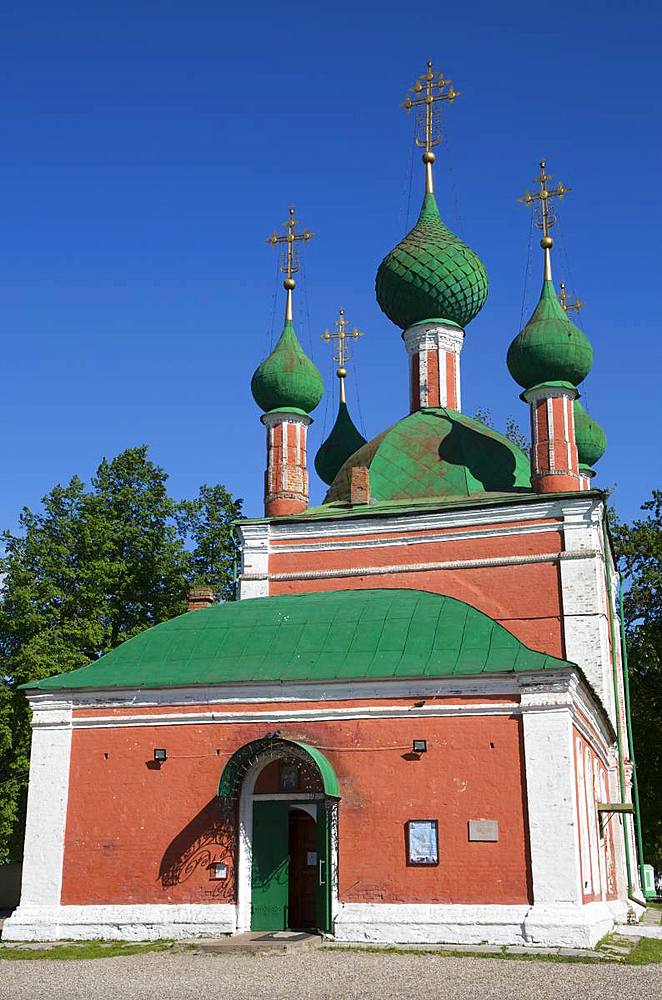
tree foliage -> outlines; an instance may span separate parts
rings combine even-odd
[[[662,713],[662,491],[656,490],[642,508],[645,515],[629,524],[615,523],[612,528],[619,561],[619,568],[624,580],[624,615],[628,648],[634,745],[640,794],[645,855],[645,860],[662,871],[662,741],[661,737]]]
[[[510,442],[528,454],[530,447],[529,439],[523,431],[514,417],[509,414],[506,419],[504,435]],[[488,427],[495,429],[494,422],[490,408],[479,408],[475,413],[474,418]]]
[[[241,504],[222,485],[202,486],[194,499],[177,502],[167,493],[167,474],[150,460],[146,446],[127,449],[111,461],[104,459],[88,487],[76,476],[65,486],[55,486],[44,498],[39,512],[23,508],[18,533],[4,532],[0,571],[0,848],[0,861],[18,857],[22,843],[30,744],[29,707],[18,685],[83,666],[142,630],[185,611],[188,585],[204,583],[213,587],[221,599],[231,599],[233,586],[233,558],[232,521],[241,514]]]

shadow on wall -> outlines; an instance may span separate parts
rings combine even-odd
[[[451,417],[452,428],[439,445],[439,458],[448,464],[466,467],[474,478],[480,482],[486,492],[517,492],[528,493],[531,489],[524,486],[515,486],[516,478],[516,461],[512,450],[505,444],[482,431],[477,431],[463,423],[455,422]]]
[[[20,863],[11,862],[0,866],[0,910],[12,910],[18,906],[20,897],[22,867]]]
[[[224,803],[215,796],[183,829],[169,844],[162,858],[159,871],[159,879],[164,889],[180,885],[189,881],[197,873],[196,883],[203,882],[209,889],[208,895],[219,901],[230,901],[234,899],[235,887],[235,858],[236,802]],[[227,866],[227,876],[217,881],[213,880],[212,866],[222,863]]]

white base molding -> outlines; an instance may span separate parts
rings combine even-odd
[[[234,904],[139,904],[135,905],[103,905],[21,906],[5,921],[2,934],[3,941],[94,940],[92,939],[139,941],[162,939],[181,939],[204,935],[232,934],[236,928],[236,908]]]
[[[627,908],[624,903],[593,903],[582,906],[559,904],[555,906],[442,904],[375,904],[345,903],[341,905],[334,924],[335,940],[347,942],[457,944],[534,945],[554,947],[590,948],[613,927],[616,921],[625,919]]]

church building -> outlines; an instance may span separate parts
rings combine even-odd
[[[4,927],[5,940],[174,938],[307,928],[346,942],[437,942],[591,946],[617,923],[641,914],[623,656],[617,601],[618,582],[602,491],[593,487],[593,466],[607,446],[603,431],[581,406],[579,387],[592,368],[593,349],[558,295],[552,278],[554,203],[568,192],[541,167],[535,192],[521,199],[536,211],[541,232],[542,289],[534,313],[507,349],[507,366],[530,413],[530,457],[501,433],[462,413],[461,355],[468,326],[485,304],[489,284],[483,262],[442,222],[434,192],[436,109],[459,95],[430,63],[404,102],[419,117],[425,192],[417,224],[381,262],[376,279],[377,302],[404,341],[402,378],[408,380],[411,412],[365,442],[344,399],[347,348],[359,335],[341,313],[333,334],[341,390],[337,419],[313,464],[329,489],[321,506],[309,507],[307,431],[324,390],[320,373],[303,351],[292,321],[298,250],[313,236],[290,215],[283,235],[269,238],[283,257],[286,320],[279,341],[253,375],[251,388],[267,435],[263,515],[236,524],[241,556],[236,601],[221,604],[203,587],[191,593],[189,612],[145,631],[88,666],[25,686],[34,720],[21,903]]]

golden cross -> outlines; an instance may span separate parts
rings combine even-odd
[[[335,324],[337,332],[333,333],[327,329],[321,334],[321,338],[326,344],[337,341],[337,347],[332,355],[333,361],[339,365],[336,373],[340,381],[340,396],[341,402],[345,402],[345,391],[344,380],[347,374],[345,364],[351,358],[346,343],[347,339],[357,340],[365,335],[355,327],[352,331],[345,330],[348,324],[344,314],[344,309],[340,308],[339,317]]]
[[[522,198],[517,199],[519,203],[530,205],[540,202],[539,211],[536,215],[536,226],[544,232],[540,244],[545,253],[545,280],[551,280],[551,262],[549,253],[554,243],[549,231],[555,225],[557,218],[550,205],[550,200],[554,198],[561,198],[571,190],[559,181],[556,188],[548,189],[547,184],[552,180],[552,176],[545,173],[546,161],[540,160],[540,175],[533,180],[541,186],[539,192],[531,193],[527,190]]]
[[[435,118],[435,103],[442,101],[452,102],[461,94],[452,87],[451,81],[444,76],[443,72],[433,70],[432,61],[428,60],[426,73],[418,77],[415,84],[409,91],[401,107],[408,111],[417,107],[425,107],[425,119],[424,138],[416,137],[416,145],[424,149],[423,160],[426,167],[426,191],[432,194],[432,165],[435,159],[435,155],[432,151],[432,147],[438,145],[441,140],[441,133]]]
[[[566,283],[562,281],[560,284],[560,290],[559,301],[565,313],[573,311],[578,313],[586,304],[577,297],[576,297],[574,302],[569,302],[567,292]]]
[[[280,266],[280,270],[286,275],[283,285],[287,292],[286,311],[286,320],[292,320],[292,291],[297,286],[292,275],[299,270],[299,262],[295,244],[299,241],[307,242],[316,235],[306,228],[302,233],[295,233],[295,227],[299,224],[295,217],[295,208],[290,206],[288,220],[283,224],[287,234],[280,236],[275,231],[264,241],[273,246],[285,245],[285,253],[283,261]]]

